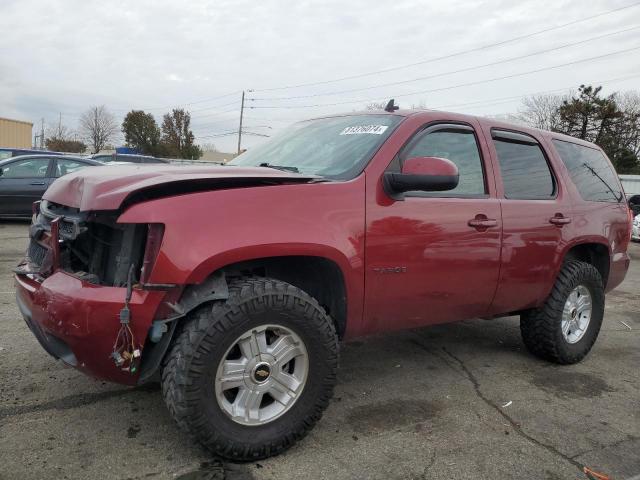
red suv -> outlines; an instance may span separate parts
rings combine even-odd
[[[336,379],[339,339],[480,317],[519,315],[523,341],[533,354],[562,365],[580,361],[593,346],[603,320],[605,293],[621,283],[629,266],[630,215],[616,171],[598,146],[565,136],[458,114],[410,111],[336,116],[300,122],[266,144],[251,150],[224,166],[196,167],[153,165],[94,167],[56,179],[35,209],[27,258],[16,270],[17,302],[28,325],[49,354],[95,377],[132,385],[160,378],[165,401],[176,422],[216,455],[235,460],[256,459],[279,453],[304,436],[318,420],[329,402]]]

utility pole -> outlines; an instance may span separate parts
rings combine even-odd
[[[241,151],[241,143],[242,131],[243,119],[243,115],[245,96],[245,92],[243,89],[242,93],[241,104],[241,108],[239,124],[238,135],[238,140],[237,155],[240,155]]]
[[[44,148],[44,118],[42,118],[41,121],[41,126],[40,145],[40,149],[43,150]]]

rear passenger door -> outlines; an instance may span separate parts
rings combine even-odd
[[[18,159],[2,167],[2,173],[0,177],[0,215],[13,216],[31,216],[33,202],[40,200],[48,185],[52,160],[44,157]]]
[[[502,210],[502,236],[501,271],[496,296],[491,307],[491,314],[502,314],[536,306],[541,299],[545,299],[554,280],[555,269],[564,244],[570,239],[573,227],[571,223],[571,202],[568,194],[563,187],[546,151],[540,140],[526,133],[493,128],[484,130],[489,140],[496,171],[497,188]]]

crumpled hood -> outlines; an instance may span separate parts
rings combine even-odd
[[[59,178],[50,186],[43,196],[45,200],[86,211],[107,210],[117,210],[125,203],[134,201],[205,190],[251,186],[294,183],[305,183],[319,178],[314,176],[309,176],[262,167],[208,166],[191,166],[145,164],[141,165],[116,165],[86,168]]]

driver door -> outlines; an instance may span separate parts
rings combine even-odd
[[[375,192],[368,191],[366,226],[365,319],[369,332],[415,327],[482,316],[487,312],[495,294],[499,275],[502,220],[499,200],[495,196],[495,188],[489,154],[473,126],[464,124],[437,124],[427,126],[416,133],[391,163],[386,171],[399,171],[404,160],[414,157],[444,157],[455,163],[459,171],[459,184],[454,190],[443,192],[408,192],[398,200],[377,197]]]

